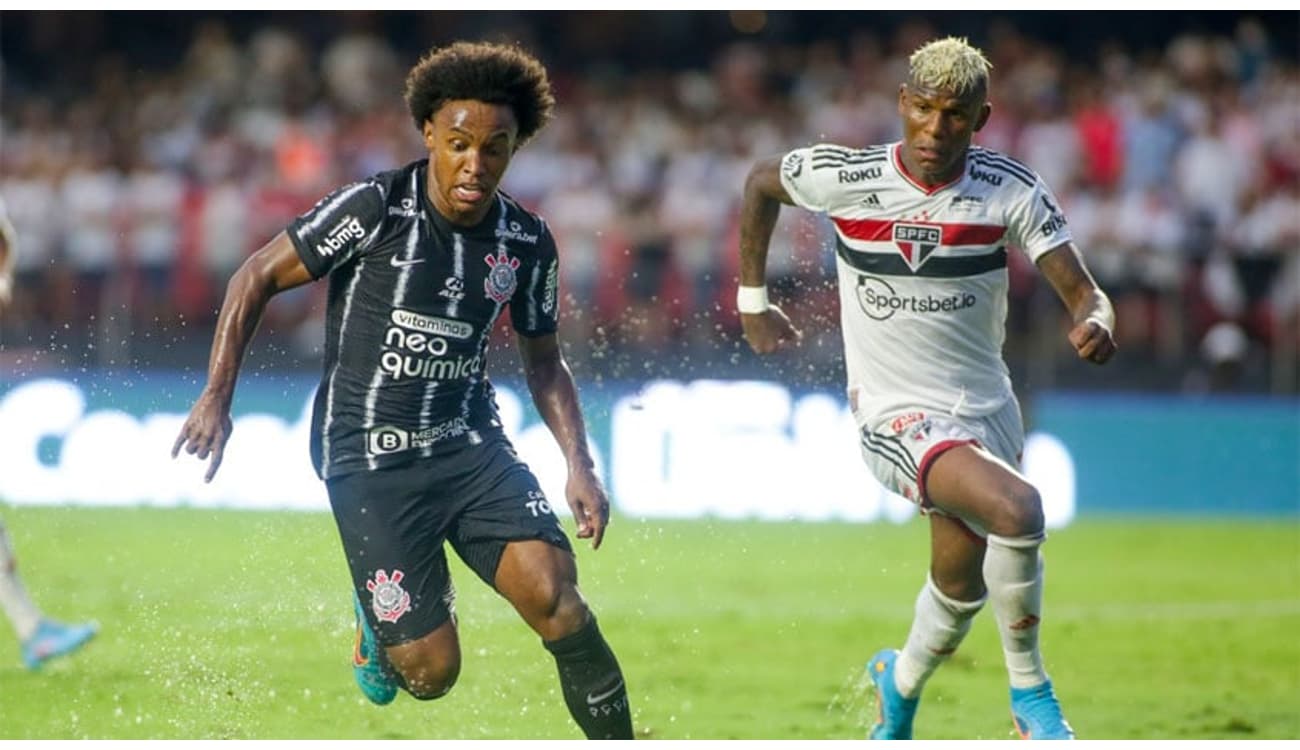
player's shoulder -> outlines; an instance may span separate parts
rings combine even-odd
[[[385,203],[400,205],[403,198],[412,199],[418,196],[421,176],[427,165],[427,159],[420,159],[392,169],[379,172],[359,182],[373,187]]]
[[[833,143],[824,142],[814,144],[803,150],[811,170],[836,172],[846,169],[850,170],[866,168],[870,166],[884,163],[888,158],[889,146],[884,144],[861,147],[851,147]]]
[[[972,145],[967,152],[967,173],[973,181],[986,183],[995,187],[1006,187],[1033,190],[1042,180],[1033,169],[1022,162],[1004,153],[984,147]]]
[[[536,212],[529,209],[504,190],[498,189],[497,194],[503,206],[502,226],[497,232],[505,231],[507,238],[523,241],[530,244],[535,244],[540,236],[548,234],[549,230],[544,219]]]

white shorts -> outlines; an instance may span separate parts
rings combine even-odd
[[[918,505],[922,513],[936,511],[925,492],[926,473],[934,460],[948,449],[967,444],[977,445],[1013,467],[1019,468],[1024,439],[1024,429],[1018,402],[1013,397],[998,411],[982,417],[955,417],[948,414],[920,410],[893,412],[872,420],[860,428],[860,443],[863,457],[869,469],[884,486]]]

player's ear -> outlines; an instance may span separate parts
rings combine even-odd
[[[974,126],[973,131],[976,132],[980,131],[985,125],[990,117],[992,108],[991,103],[985,102],[981,107]]]
[[[423,137],[426,147],[432,150],[434,141],[434,127],[432,119],[425,119],[422,129]]]
[[[906,83],[902,83],[899,87],[898,101],[897,105],[900,116],[905,115],[906,98],[908,91],[908,87]]]

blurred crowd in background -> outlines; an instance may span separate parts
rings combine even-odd
[[[580,378],[779,376],[813,386],[839,387],[842,378],[831,225],[804,211],[784,209],[770,256],[770,286],[808,336],[801,350],[762,362],[742,344],[734,304],[738,207],[745,173],[756,159],[822,140],[857,147],[898,139],[897,90],[910,51],[932,36],[958,32],[983,48],[993,64],[993,117],[975,142],[1010,154],[1037,170],[1057,194],[1087,261],[1118,307],[1121,354],[1106,372],[1077,363],[1063,336],[1067,324],[1060,302],[1020,255],[1014,266],[1006,354],[1021,390],[1047,387],[1296,393],[1300,318],[1300,66],[1296,60],[1297,14],[1223,14],[1213,28],[1179,28],[1181,13],[1135,15],[1154,28],[1142,35],[1114,13],[1115,35],[1081,38],[1078,13],[910,17],[906,15],[757,13],[379,14],[4,13],[0,18],[0,193],[19,235],[19,300],[0,320],[0,366],[19,373],[78,367],[203,367],[226,280],[245,258],[331,189],[425,155],[401,96],[405,73],[428,47],[462,37],[520,41],[548,64],[558,98],[557,118],[513,160],[504,189],[549,220],[562,250],[563,339]],[[319,367],[325,284],[283,294],[270,305],[253,355],[263,367]]]

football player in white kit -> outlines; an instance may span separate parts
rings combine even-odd
[[[931,524],[931,565],[904,648],[881,650],[866,663],[879,708],[871,739],[911,739],[913,719],[925,681],[956,649],[985,601],[992,603],[1009,673],[1012,717],[1020,736],[1033,739],[1074,738],[1043,665],[1038,639],[1044,581],[1039,548],[1045,537],[1040,495],[1017,469],[1024,439],[1021,415],[1002,355],[1008,287],[1007,248],[1025,253],[1057,291],[1075,323],[1067,337],[1082,359],[1102,365],[1115,353],[1113,307],[1085,267],[1054,195],[1032,170],[1007,156],[970,144],[992,112],[987,100],[990,64],[965,39],[947,38],[927,43],[914,52],[897,100],[904,133],[900,142],[859,149],[820,144],[757,162],[746,179],[741,220],[738,307],[746,340],[760,355],[797,342],[801,336],[780,308],[768,302],[764,274],[769,241],[782,202],[825,214],[834,222],[848,393],[859,427],[863,458],[883,484],[917,503]]]
[[[0,611],[5,614],[21,643],[21,652],[24,665],[30,670],[37,670],[48,660],[73,653],[90,641],[99,629],[96,623],[65,623],[49,618],[32,600],[17,569],[17,562],[3,522],[0,518]],[[3,200],[0,200],[0,321],[12,299],[17,238],[13,225],[9,221]]]

